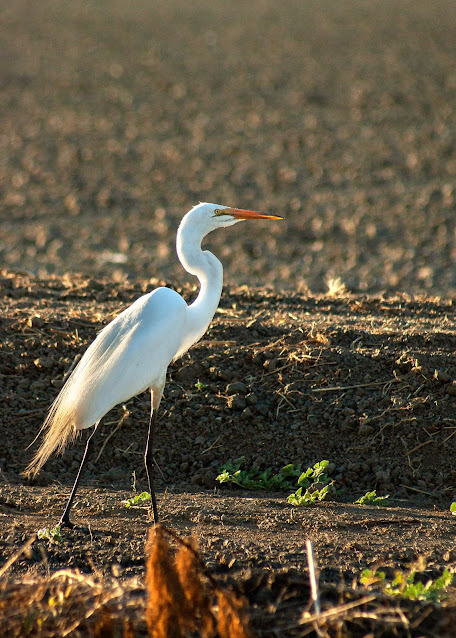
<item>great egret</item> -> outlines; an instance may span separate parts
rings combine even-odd
[[[43,426],[44,438],[34,457],[24,472],[26,476],[35,476],[53,452],[62,453],[66,446],[83,429],[95,426],[87,441],[82,460],[71,493],[60,521],[61,525],[72,527],[69,516],[76,491],[95,431],[102,417],[115,406],[148,389],[151,393],[151,412],[144,458],[152,502],[154,522],[159,522],[153,482],[153,440],[158,409],[164,388],[168,365],[183,354],[204,335],[217,309],[223,285],[223,266],[211,252],[201,249],[201,241],[210,231],[232,225],[242,220],[257,219],[283,219],[278,216],[202,202],[193,208],[184,216],[178,229],[176,243],[178,258],[186,270],[200,280],[200,291],[195,301],[189,306],[177,292],[165,287],[159,288],[139,298],[104,328],[89,347],[52,405]]]

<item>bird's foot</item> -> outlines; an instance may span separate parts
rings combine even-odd
[[[64,528],[73,529],[75,525],[70,521],[69,517],[62,516],[62,517],[60,520],[58,525],[62,528]]]

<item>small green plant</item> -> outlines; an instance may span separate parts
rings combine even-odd
[[[51,529],[49,528],[43,528],[37,531],[37,535],[38,539],[43,540],[47,540],[49,543],[54,544],[60,543],[62,541],[62,537],[60,532],[61,528],[60,524]]]
[[[230,460],[220,468],[219,474],[215,479],[221,483],[231,483],[246,489],[257,490],[284,490],[291,489],[296,481],[300,474],[300,466],[296,469],[290,464],[281,469],[278,473],[274,474],[272,468],[268,468],[261,473],[258,467],[253,467],[248,470],[241,469],[245,457],[241,457],[233,461]]]
[[[413,600],[421,600],[429,602],[439,602],[445,595],[446,591],[453,579],[453,575],[446,567],[441,577],[434,580],[430,579],[425,582],[420,581],[414,582],[418,572],[412,568],[409,572],[396,571],[394,580],[388,583],[384,572],[367,569],[363,571],[360,578],[360,582],[367,587],[374,585],[378,585],[385,594],[392,596],[396,596]]]
[[[317,501],[324,501],[328,492],[330,480],[325,471],[330,462],[326,460],[317,463],[314,466],[309,468],[299,476],[298,481],[299,488],[294,493],[289,495],[288,499],[288,503],[295,506],[309,506],[313,504]]]
[[[327,485],[321,489],[315,489],[311,492],[308,488],[302,495],[302,487],[298,488],[296,492],[290,495],[287,500],[291,504],[297,506],[308,506],[312,505],[316,500],[321,501],[325,499],[329,488],[329,486]]]
[[[456,502],[452,502],[450,506],[450,512],[454,515],[456,515]]]
[[[201,382],[198,380],[195,384],[194,386],[197,392],[202,392],[207,388],[207,384],[205,384]]]
[[[307,506],[325,499],[328,492],[330,480],[325,471],[330,462],[326,460],[318,462],[312,467],[308,468],[303,472],[299,464],[296,468],[291,464],[285,466],[277,473],[273,473],[272,469],[268,468],[261,473],[257,467],[246,470],[240,469],[245,457],[241,457],[233,461],[229,461],[220,468],[220,473],[216,479],[221,483],[232,483],[241,487],[254,490],[260,489],[265,490],[289,490],[297,487],[296,492],[290,495],[287,500],[291,504],[297,506]]]
[[[246,489],[257,490],[267,490],[274,491],[289,490],[295,487],[302,487],[306,489],[315,483],[327,484],[331,480],[323,473],[330,461],[323,461],[315,464],[313,468],[309,468],[303,473],[301,469],[301,464],[296,467],[291,464],[285,465],[279,472],[274,473],[271,467],[261,472],[258,467],[253,467],[247,470],[240,469],[244,461],[244,456],[232,461],[230,460],[220,468],[219,474],[215,479],[221,483],[231,483]]]
[[[382,506],[386,504],[386,501],[389,497],[389,495],[381,496],[376,496],[376,489],[370,492],[366,492],[366,494],[358,499],[354,502],[355,504],[368,505]]]
[[[122,504],[127,508],[138,506],[142,505],[145,502],[151,499],[151,494],[147,492],[143,492],[129,499],[125,500],[122,501]]]
[[[306,468],[308,469],[300,475],[298,479],[298,485],[307,489],[308,488],[317,483],[325,485],[330,483],[329,477],[325,474],[325,470],[329,464],[329,461],[325,460],[316,463],[313,467]]]

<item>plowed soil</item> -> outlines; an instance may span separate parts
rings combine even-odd
[[[363,568],[377,564],[389,567],[407,566],[423,555],[434,572],[456,565],[454,546],[455,521],[448,511],[454,496],[454,401],[456,381],[454,307],[450,300],[388,296],[346,295],[336,298],[227,287],[214,321],[205,338],[169,370],[169,380],[162,404],[155,458],[159,469],[159,508],[165,524],[198,537],[205,558],[222,570],[304,568],[305,538],[315,539],[321,566],[358,576]],[[2,543],[5,556],[37,529],[57,522],[80,460],[84,439],[48,462],[33,487],[24,482],[19,475],[31,453],[23,451],[32,440],[67,370],[107,319],[157,282],[115,284],[76,276],[44,279],[4,272],[2,284],[1,362],[4,440],[2,450]],[[146,393],[113,410],[105,419],[98,437],[99,460],[91,464],[75,506],[75,521],[86,530],[65,532],[63,543],[48,549],[47,564],[53,568],[71,566],[110,572],[117,563],[124,577],[143,572],[143,542],[150,523],[146,509],[126,510],[121,501],[147,488],[142,459],[150,401]],[[244,455],[245,467],[278,468],[288,463],[309,466],[322,459],[329,460],[334,482],[330,501],[311,508],[295,509],[286,503],[286,494],[228,491],[214,481],[223,462]],[[371,490],[390,495],[388,508],[353,505],[354,500]],[[44,569],[39,549],[30,557],[16,562],[14,570]],[[191,300],[191,287],[180,291]]]
[[[206,244],[224,262],[226,286],[214,321],[203,340],[171,368],[161,409],[156,454],[159,507],[164,524],[199,539],[202,556],[215,572],[240,579],[252,570],[305,570],[305,539],[313,539],[324,581],[353,582],[365,567],[406,568],[424,555],[430,577],[456,567],[455,520],[448,508],[455,499],[456,387],[456,195],[455,186],[456,10],[453,2],[290,2],[278,5],[264,0],[243,4],[214,2],[43,2],[3,4],[0,110],[0,388],[1,400],[0,496],[1,564],[36,530],[56,523],[79,465],[84,439],[48,462],[33,485],[20,476],[33,451],[26,449],[35,437],[64,378],[99,330],[137,297],[159,285],[173,286],[190,302],[196,294],[196,282],[179,267],[173,245],[179,219],[196,201],[212,201],[282,214],[284,222],[243,224],[211,235]],[[75,531],[65,531],[61,544],[35,548],[12,564],[10,577],[71,567],[127,578],[144,574],[144,539],[150,524],[146,509],[125,509],[121,501],[147,488],[142,462],[150,400],[143,394],[107,414],[98,433],[98,457],[90,464],[74,508]],[[287,493],[260,493],[219,486],[215,479],[223,462],[244,456],[244,465],[278,469],[289,462],[306,467],[327,458],[333,482],[329,499],[309,509],[287,505]],[[387,507],[353,505],[355,500],[371,489],[389,496]]]

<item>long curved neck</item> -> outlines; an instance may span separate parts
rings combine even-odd
[[[176,244],[178,257],[184,268],[191,274],[196,276],[200,283],[200,290],[196,299],[188,308],[188,326],[189,332],[186,338],[193,343],[199,339],[206,331],[218,307],[223,285],[223,268],[221,262],[210,252],[201,250],[201,243],[206,233],[202,232],[199,228],[185,223],[185,218],[178,229]]]

